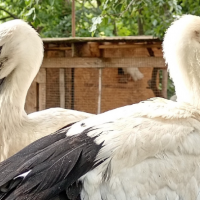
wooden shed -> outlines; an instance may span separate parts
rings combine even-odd
[[[157,96],[167,97],[167,72],[162,53],[161,40],[148,36],[131,36],[125,37],[79,38],[44,38],[44,59],[42,65],[38,74],[31,86],[28,92],[25,109],[28,113],[53,107],[60,107],[78,110],[96,114],[125,105],[136,103],[149,98]],[[144,77],[140,80],[134,81],[129,74],[125,73],[123,68],[139,68]],[[162,73],[162,80],[159,79],[158,73]]]

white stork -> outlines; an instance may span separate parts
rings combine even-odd
[[[34,29],[32,28],[26,23],[21,20],[13,20],[0,25],[0,100],[0,159],[1,161],[17,152],[21,149],[37,139],[54,132],[68,124],[87,118],[92,115],[86,113],[58,108],[54,108],[27,115],[24,110],[25,99],[30,85],[39,70],[43,57],[43,45],[42,41]]]
[[[60,130],[33,143],[0,164],[0,200],[40,200],[73,199],[80,193],[82,200],[200,200],[200,194],[200,81],[200,17],[189,15],[185,15],[173,23],[166,33],[163,46],[164,55],[176,88],[177,102],[158,98],[113,110],[81,121]]]

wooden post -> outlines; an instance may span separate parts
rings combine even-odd
[[[37,91],[37,85],[36,81],[33,81],[28,91],[26,99],[25,108],[26,113],[28,114],[38,111],[39,107],[39,105],[37,109],[37,93],[36,95]]]
[[[102,68],[99,68],[99,72],[98,87],[98,107],[97,114],[100,114],[101,112],[101,106],[102,92]]]
[[[61,108],[65,108],[65,69],[59,69],[59,86],[60,100],[60,106]]]
[[[75,37],[76,33],[75,35],[75,28],[76,30],[75,25],[75,0],[72,0],[72,37]]]
[[[165,68],[165,70],[162,70],[162,96],[165,98],[167,98],[167,92],[168,78],[168,72]]]
[[[38,92],[39,98],[38,96],[39,100],[39,110],[43,110],[46,109],[46,68],[40,68],[40,69],[35,79],[36,82],[39,83],[39,94]]]
[[[75,14],[75,0],[72,0],[72,37],[75,37],[76,35]],[[72,76],[72,83],[71,98],[71,109],[74,109],[74,70],[76,69],[72,68],[71,70]],[[75,57],[76,56],[76,52],[75,45],[74,43],[71,44],[72,52],[72,57]]]
[[[39,110],[43,110],[46,109],[46,83],[40,83],[39,86]]]

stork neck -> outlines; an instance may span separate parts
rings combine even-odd
[[[183,54],[181,57],[180,55],[176,56],[176,59],[172,60],[172,63],[169,63],[170,71],[172,79],[173,78],[175,86],[177,98],[178,103],[179,102],[185,102],[190,104],[198,109],[200,109],[200,71],[199,73],[200,65],[200,50],[196,49],[189,49],[186,54],[184,55],[183,52],[186,52],[185,50],[179,51]]]
[[[1,109],[6,109],[8,112],[17,113],[12,111],[16,110],[15,111],[17,110],[18,115],[24,113],[25,100],[26,100],[27,93],[32,81],[34,78],[36,73],[34,73],[30,70],[33,69],[34,71],[34,68],[28,67],[26,65],[26,68],[20,67],[16,69],[5,79],[0,92],[0,100],[1,106],[0,104]]]

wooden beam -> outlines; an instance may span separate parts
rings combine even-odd
[[[157,38],[156,38],[152,36],[116,36],[112,37],[77,37],[59,38],[42,38],[43,42],[46,43],[59,43],[68,42],[66,43],[75,42],[73,43],[80,42],[94,42],[92,41],[98,42],[96,41],[105,42],[124,42],[128,41],[137,42],[147,42],[145,41],[157,42],[161,43],[162,41]]]
[[[59,86],[60,100],[60,106],[61,108],[65,108],[65,69],[61,68],[60,70],[59,68]]]
[[[110,44],[108,45],[99,45],[99,49],[112,49],[127,48],[161,48],[161,44]]]
[[[168,78],[168,71],[166,70],[162,70],[162,96],[165,98],[167,98],[167,92]]]
[[[46,83],[46,69],[42,68],[41,67],[37,75],[34,80],[35,81],[39,83]]]
[[[159,43],[155,44],[115,44],[103,45],[99,45],[98,48],[101,49],[116,49],[131,48],[161,48],[161,44],[157,44]],[[59,50],[57,51],[62,50],[69,50],[73,49],[73,45],[72,47],[51,47],[45,48],[45,51],[54,51]],[[97,44],[99,43],[95,42],[93,43],[97,43]],[[70,44],[72,45],[75,43]],[[92,43],[89,44],[92,45]]]
[[[46,83],[40,83],[39,86],[39,110],[43,110],[46,109]]]
[[[46,68],[82,68],[101,67],[102,60],[98,58],[79,58],[75,57],[69,58],[64,57],[60,58],[44,58],[43,62],[41,67]]]
[[[26,96],[25,110],[27,114],[29,114],[37,111],[37,107],[36,103],[37,105],[36,100],[37,102],[36,98],[37,94],[36,96],[36,83],[37,82],[33,81],[28,91],[27,98]]]
[[[37,75],[34,80],[36,82],[39,84],[39,92],[38,96],[39,94],[38,99],[39,97],[38,101],[39,103],[38,107],[39,105],[39,110],[43,110],[46,109],[46,69],[40,68],[40,69]]]
[[[72,49],[72,50],[71,54],[72,52],[71,56],[74,57],[78,57],[79,56],[79,52],[77,47],[73,42],[71,45]]]
[[[125,44],[121,45],[115,44],[117,45],[110,44],[112,45],[99,45],[98,47],[98,51],[100,49],[127,49],[144,48],[159,48],[157,49],[161,48],[161,45],[159,44]],[[71,47],[51,47],[45,48],[45,51],[58,51],[69,50],[73,50],[73,52],[76,47],[76,43],[75,45],[75,43],[71,43]],[[96,46],[91,43],[88,45],[93,46],[91,45]],[[79,44],[78,44],[79,46],[81,45]],[[77,47],[77,48],[81,48],[79,47]],[[96,44],[98,45],[98,43]]]
[[[104,67],[114,67],[118,68],[135,67],[147,67],[162,68],[166,68],[165,66],[165,62],[163,58],[161,57],[134,57],[132,58],[103,58]]]
[[[50,51],[63,50],[70,50],[73,48],[71,47],[49,47],[44,49],[46,50],[44,51]]]
[[[72,0],[72,37],[75,37],[76,33],[75,20],[75,0]]]
[[[147,57],[117,58],[90,58],[84,57],[86,58],[81,57],[77,58],[77,57],[70,58],[66,58],[62,57],[63,58],[44,58],[41,68],[89,68],[110,67],[114,68],[135,67],[147,67],[162,68],[166,68],[164,59],[161,57]]]
[[[98,97],[97,110],[97,114],[100,114],[101,112],[101,108],[102,94],[102,68],[99,68],[99,73],[98,88]]]

